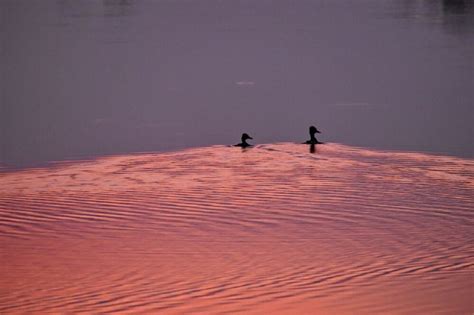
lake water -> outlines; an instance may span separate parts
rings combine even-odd
[[[474,251],[473,214],[474,162],[470,159],[419,154],[376,151],[335,144],[318,145],[314,154],[303,144],[280,143],[247,149],[219,146],[190,149],[172,153],[113,156],[95,160],[60,163],[47,167],[4,172],[0,174],[0,243],[2,267],[0,271],[0,313],[6,313],[96,312],[190,314],[413,314],[472,314]]]
[[[209,0],[197,1],[166,0],[158,1],[113,0],[93,1],[59,0],[4,0],[0,2],[1,24],[0,84],[2,91],[0,122],[0,162],[15,166],[36,165],[45,161],[71,159],[109,154],[151,151],[168,151],[182,148],[235,143],[243,131],[253,135],[257,143],[305,140],[309,124],[318,126],[327,141],[374,148],[433,152],[468,157],[474,156],[472,141],[474,50],[474,5],[468,0],[370,0],[236,1]]]
[[[473,140],[474,4],[461,0],[303,0],[293,1],[271,0],[108,0],[98,1],[56,0],[1,0],[0,5],[0,313],[23,313],[286,314],[473,314],[474,274],[474,153]],[[327,143],[313,149],[304,144],[311,124],[323,131],[317,138]],[[248,149],[227,146],[238,142],[242,132],[250,133],[256,146]]]

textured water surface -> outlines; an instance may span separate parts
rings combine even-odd
[[[217,313],[360,314],[472,314],[474,249],[473,220],[474,161],[468,159],[411,153],[385,152],[332,144],[319,145],[313,155],[306,145],[283,143],[259,146],[249,149],[219,146],[192,149],[171,153],[103,157],[94,160],[56,163],[45,167],[16,170],[2,169],[0,175],[0,313],[91,312]]]

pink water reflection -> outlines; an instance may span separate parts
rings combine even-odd
[[[90,161],[60,164],[49,167],[0,173],[0,242],[2,265],[0,277],[0,313],[86,312],[223,313],[349,314],[353,313],[394,314],[464,314],[472,311],[473,255],[473,161],[465,159],[412,153],[379,152],[333,144],[318,146],[316,154],[310,154],[306,145],[284,144],[258,146],[249,150],[219,146],[162,154],[149,154],[109,157]]]

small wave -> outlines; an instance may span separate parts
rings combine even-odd
[[[106,157],[95,160],[64,163],[42,168],[9,171],[0,173],[0,246],[2,253],[0,312],[75,312],[260,313],[265,312],[302,313],[315,310],[321,313],[383,313],[385,295],[395,291],[405,299],[391,309],[401,313],[429,313],[435,309],[442,313],[462,313],[470,308],[468,295],[474,255],[472,225],[474,162],[468,159],[412,153],[376,151],[330,143],[318,146],[313,154],[305,144],[279,143],[258,146],[248,149],[220,146],[192,149],[169,153]],[[439,298],[454,290],[459,297],[456,303]],[[344,301],[350,299],[350,308]]]

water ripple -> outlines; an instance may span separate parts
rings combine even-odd
[[[249,313],[441,313],[470,313],[474,261],[473,210],[474,164],[472,160],[415,153],[386,152],[329,144],[318,147],[316,154],[310,154],[306,145],[282,143],[245,149],[218,146],[161,154],[142,154],[101,158],[96,160],[61,163],[42,168],[18,170],[0,169],[0,245],[2,258],[0,308],[1,313],[88,312]],[[446,297],[457,295],[454,301]]]

